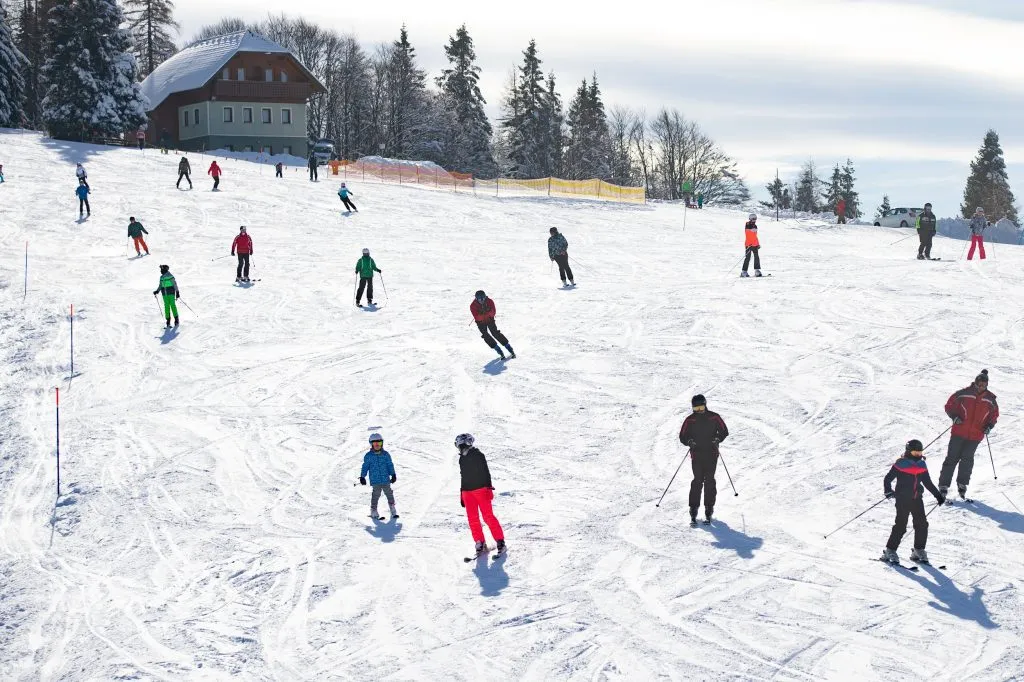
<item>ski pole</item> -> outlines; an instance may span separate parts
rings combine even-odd
[[[737,492],[732,479],[725,462],[723,457],[719,452],[719,457],[721,460],[727,474],[728,479],[734,491],[734,496],[738,496],[738,492]]]
[[[944,435],[952,428],[952,424],[934,439],[929,444],[925,445],[922,451],[926,450],[929,447],[937,441]]]
[[[196,317],[199,320],[199,316],[195,312],[184,300],[179,298],[178,300],[180,300],[182,304],[186,306]]]
[[[383,290],[385,294],[385,298],[386,298],[385,304],[389,303],[389,297],[387,292],[386,285],[383,278],[382,273],[377,273],[380,277]]]
[[[156,294],[154,294],[154,300],[158,305],[158,309],[160,313],[161,317],[164,317],[164,312],[165,312],[163,308],[160,304],[160,301]]]
[[[886,501],[889,498],[883,497],[883,498],[839,527],[824,536],[825,539],[847,526],[874,508]]]
[[[927,511],[925,515],[926,518],[936,509],[941,506],[937,501],[932,507],[932,508]],[[901,542],[903,537],[904,539],[911,530],[911,528],[908,528],[901,537]]]
[[[352,297],[353,303],[357,305],[357,298],[356,300],[357,293],[358,281],[359,279],[357,274],[353,286],[353,292]]]
[[[129,245],[130,239],[126,239],[125,256],[126,257],[127,257],[129,248]]]
[[[660,507],[660,504],[663,500],[676,476],[681,468],[687,457],[691,454],[689,449],[670,480],[658,503],[656,503],[656,507]]]
[[[226,258],[232,257],[233,255],[234,254],[229,254],[229,255],[218,257],[211,259],[211,262],[220,260]]]
[[[988,434],[985,434],[986,444],[988,448],[990,455],[990,460],[992,467],[994,480],[999,480],[996,474],[996,470],[994,464],[994,460],[991,448],[988,437]]]
[[[908,239],[913,236],[915,235],[911,234],[897,240],[888,245],[892,246]]]
[[[737,261],[725,274],[727,274],[727,275],[733,271],[736,267],[740,265],[746,255],[746,251],[743,256],[740,257]]]

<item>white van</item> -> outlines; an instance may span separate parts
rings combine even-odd
[[[319,139],[313,146],[313,153],[318,165],[326,165],[331,159],[335,157],[335,147],[332,141],[328,139]]]

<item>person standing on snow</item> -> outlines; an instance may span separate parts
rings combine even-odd
[[[180,183],[183,178],[187,180],[190,190],[193,186],[190,176],[191,168],[187,157],[183,156],[180,160],[178,166],[178,171],[179,175],[176,184],[176,188],[180,188]]]
[[[208,175],[212,176],[214,180],[213,191],[218,191],[220,178],[222,171],[215,159],[211,164],[208,170]]]
[[[567,251],[568,243],[564,235],[560,234],[556,227],[551,227],[549,231],[550,235],[548,242],[548,246],[549,258],[558,264],[560,277],[564,287],[568,281],[573,286],[575,286],[573,274],[569,265]]]
[[[362,255],[355,267],[355,271],[360,277],[356,298],[357,307],[361,307],[361,299],[365,288],[369,307],[373,305],[373,272],[382,273],[370,256],[370,252],[368,248],[363,248]]]
[[[83,207],[87,216],[91,216],[91,209],[89,203],[88,196],[90,192],[89,186],[86,184],[81,184],[76,188],[75,192],[79,200],[80,220],[83,216]]]
[[[383,449],[383,437],[378,433],[372,433],[369,438],[371,449],[365,454],[360,474],[359,481],[361,485],[367,485],[367,474],[372,487],[370,517],[375,520],[384,520],[378,515],[377,506],[382,491],[388,502],[392,521],[399,518],[391,485],[396,482],[397,478],[392,459],[389,453]]]
[[[945,504],[946,499],[944,493],[934,485],[928,472],[921,441],[914,438],[907,442],[904,455],[894,463],[883,481],[885,499],[895,499],[896,517],[888,540],[880,560],[899,566],[900,561],[897,552],[900,543],[907,530],[908,517],[913,516],[914,544],[910,557],[912,561],[929,564],[926,550],[928,524],[924,507],[922,483],[935,498],[939,505]],[[895,491],[891,486],[894,479],[896,483]]]
[[[703,193],[699,193],[697,197],[697,205],[698,209],[702,209],[703,207],[704,201],[704,197]]]
[[[89,187],[87,180],[87,174],[84,168],[81,163],[77,163],[76,168],[76,175],[78,179],[80,185],[85,185],[83,186]]]
[[[498,554],[503,554],[506,550],[503,530],[492,509],[494,490],[485,456],[480,450],[474,447],[475,439],[471,434],[463,433],[455,437],[455,445],[459,452],[459,463],[461,480],[460,493],[460,505],[466,509],[467,519],[475,545],[475,552],[478,557],[487,551],[485,539],[480,519],[482,517],[495,541]]]
[[[683,422],[679,436],[680,442],[689,448],[693,475],[690,489],[689,506],[691,525],[696,525],[702,490],[704,494],[705,514],[705,523],[710,525],[717,496],[717,488],[714,476],[719,456],[719,444],[730,434],[723,419],[717,413],[707,410],[705,397],[699,394],[693,396],[691,403],[693,412]]]
[[[483,290],[478,290],[470,307],[471,312],[483,339],[489,346],[497,352],[501,360],[507,359],[498,343],[504,346],[510,354],[508,359],[515,359],[516,355],[508,340],[496,326],[495,318],[496,312],[496,307],[493,301],[487,296]]]
[[[275,166],[275,178],[283,178],[283,162],[278,162]]]
[[[171,315],[173,314],[175,328],[179,325],[178,311],[176,305],[176,300],[180,298],[180,292],[176,283],[174,276],[170,273],[168,265],[160,265],[160,277],[158,289],[153,292],[154,297],[161,293],[162,296],[167,328],[171,327]]]
[[[837,224],[846,224],[847,220],[846,215],[846,203],[845,199],[841,198],[837,202],[835,210],[837,217]]]
[[[346,188],[346,183],[342,182],[338,192],[340,199],[348,210],[358,212],[358,210],[348,197],[353,194]]]
[[[143,150],[145,145],[146,135],[144,128],[140,127],[136,133],[137,142],[139,150]]]
[[[918,217],[916,226],[919,236],[919,246],[917,260],[931,259],[930,255],[933,238],[937,230],[937,221],[936,217],[932,211],[932,204],[926,203],[922,212]]]
[[[128,236],[132,238],[137,255],[141,257],[141,252],[140,247],[145,250],[146,255],[149,255],[148,246],[141,234],[148,234],[148,232],[141,223],[137,222],[135,217],[131,216],[128,228]]]
[[[762,275],[760,268],[759,249],[760,248],[756,221],[758,216],[752,212],[748,217],[748,221],[745,226],[745,255],[742,266],[741,277],[749,277],[748,268],[752,254],[753,255],[755,272],[755,277],[761,277]]]
[[[968,253],[967,260],[972,260],[977,245],[979,251],[981,260],[986,259],[983,237],[984,230],[989,226],[983,207],[977,207],[975,213],[970,222],[971,238],[971,245]]]
[[[239,233],[234,239],[231,246],[231,255],[233,256],[237,254],[238,262],[236,274],[236,282],[250,282],[249,275],[250,257],[254,252],[252,239],[247,233],[245,226],[241,226]]]
[[[984,368],[971,385],[952,394],[945,405],[945,412],[953,421],[952,432],[948,446],[947,454],[941,469],[939,479],[939,489],[945,497],[953,480],[954,471],[957,471],[957,489],[961,499],[966,499],[966,492],[973,470],[975,453],[980,444],[998,421],[999,411],[995,395],[988,391],[988,371]]]
[[[308,161],[309,177],[310,181],[318,181],[318,163],[315,156],[312,152],[309,154]]]

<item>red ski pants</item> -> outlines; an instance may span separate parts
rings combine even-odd
[[[982,235],[972,235],[971,240],[971,245],[968,253],[967,260],[972,260],[974,255],[976,246],[978,247],[980,254],[980,259],[986,259],[984,244]]]
[[[481,488],[474,490],[461,492],[462,500],[465,507],[472,536],[475,542],[486,542],[480,520],[481,514],[495,541],[504,540],[503,530],[492,509],[493,491],[488,488]]]
[[[147,254],[149,253],[148,248],[142,236],[133,237],[135,250],[136,250],[137,254],[141,253],[140,248],[145,250]]]

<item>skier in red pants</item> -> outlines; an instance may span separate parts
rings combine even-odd
[[[477,557],[487,552],[487,547],[480,519],[481,515],[495,541],[498,555],[505,553],[506,547],[503,531],[498,520],[494,515],[491,503],[494,496],[489,470],[483,453],[474,447],[475,438],[470,434],[464,433],[456,437],[455,444],[460,454],[459,462],[461,477],[460,504],[465,507],[472,536],[475,542],[475,552]]]

